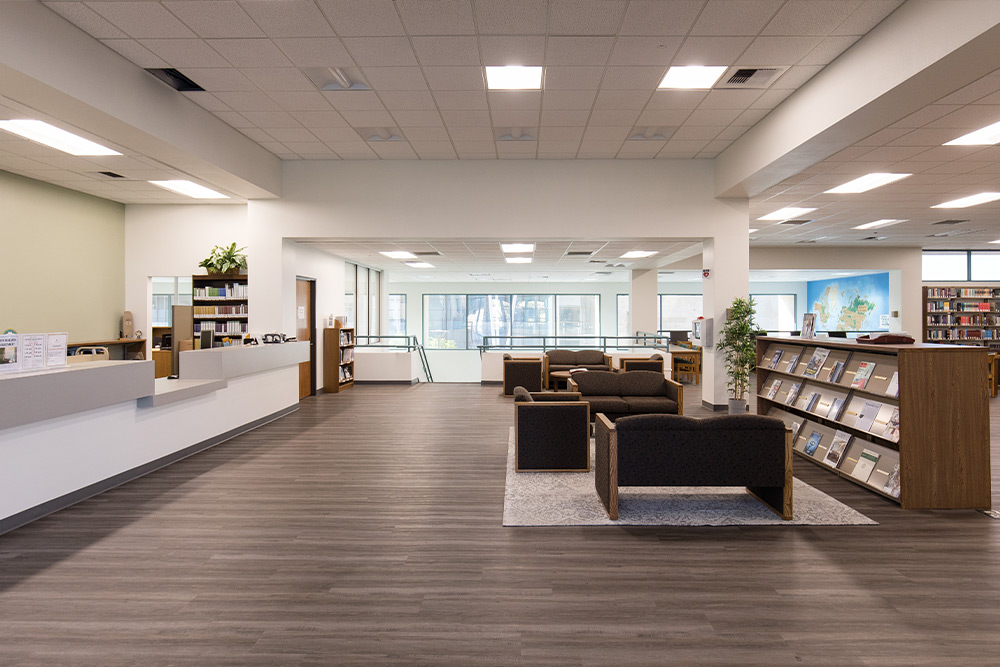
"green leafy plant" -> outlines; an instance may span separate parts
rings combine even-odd
[[[727,374],[730,378],[727,384],[731,397],[737,400],[744,400],[749,390],[750,376],[756,366],[756,342],[755,338],[758,328],[754,321],[755,303],[752,298],[746,299],[736,297],[727,312],[727,318],[719,332],[716,350],[722,352]]]
[[[228,273],[247,268],[247,256],[241,252],[246,249],[243,247],[238,249],[235,242],[228,246],[215,246],[208,257],[203,260],[199,263],[199,267],[203,267],[207,269],[209,273]]]

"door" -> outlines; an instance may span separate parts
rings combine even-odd
[[[309,360],[299,364],[299,399],[314,395],[314,379],[315,369],[316,349],[313,333],[315,329],[315,316],[314,312],[315,296],[315,281],[310,279],[297,278],[296,287],[296,337],[298,341],[309,341]]]

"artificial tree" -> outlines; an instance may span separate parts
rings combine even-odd
[[[729,379],[727,385],[730,394],[729,409],[731,413],[745,412],[750,385],[750,376],[756,366],[756,341],[757,327],[754,321],[755,303],[752,298],[745,299],[736,297],[727,311],[727,318],[718,333],[718,339],[715,349],[723,354],[723,359]]]

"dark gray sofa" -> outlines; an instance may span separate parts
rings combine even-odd
[[[671,415],[642,415],[622,418],[613,423],[602,413],[595,419],[595,489],[611,520],[618,519],[618,486],[742,486],[786,520],[792,519],[792,433],[780,419],[758,415],[725,415],[703,419]]]
[[[574,373],[569,383],[570,390],[581,394],[583,400],[591,404],[591,418],[598,413],[604,413],[612,420],[631,415],[656,413],[683,414],[683,386],[665,378],[662,372],[639,370],[622,372],[590,371]]]
[[[582,472],[590,470],[590,419],[589,404],[580,400],[580,394],[566,393],[531,393],[517,386],[514,390],[515,412],[515,471]]]
[[[611,370],[611,357],[599,350],[569,350],[558,349],[545,352],[543,374],[546,390],[552,387],[551,371],[565,371],[577,368],[586,368],[590,370]]]

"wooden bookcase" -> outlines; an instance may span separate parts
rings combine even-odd
[[[847,340],[788,337],[758,337],[757,342],[757,413],[777,416],[792,427],[796,454],[872,491],[898,501],[904,509],[991,508],[989,411],[986,377],[987,349],[979,347],[934,344],[880,345]],[[867,481],[853,476],[864,451],[879,456]],[[826,453],[838,434],[850,436],[849,445],[831,464]],[[806,373],[816,350],[829,352],[813,376]],[[852,386],[862,364],[873,365],[869,379],[861,386]],[[898,498],[892,491],[891,477],[898,462]],[[835,404],[838,398],[843,406],[837,411]],[[801,386],[789,397],[795,383]],[[834,365],[841,363],[839,377]],[[818,437],[818,446],[809,446]]]
[[[216,333],[216,340],[228,337],[241,341],[248,331],[248,282],[246,274],[224,275],[192,275],[192,294],[194,337],[197,339],[203,327],[212,327]]]
[[[924,311],[923,342],[943,342],[953,344],[971,344],[1000,348],[1000,287],[980,285],[976,286],[924,286],[923,291],[923,307]]]
[[[354,386],[354,361],[355,335],[354,328],[334,327],[324,329],[324,392],[335,393]]]

